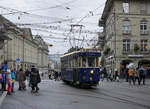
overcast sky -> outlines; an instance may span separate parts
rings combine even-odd
[[[92,34],[89,32],[101,31],[101,28],[98,27],[98,20],[100,19],[106,0],[0,0],[0,13],[6,17],[13,22],[19,24],[33,24],[29,26],[24,26],[26,27],[30,27],[32,30],[33,35],[42,35],[44,39],[47,43],[55,45],[53,47],[49,48],[51,54],[59,53],[63,53],[67,51],[71,46],[79,45],[80,46],[86,47],[89,45],[91,46],[94,41],[88,41],[91,39],[97,39],[97,35],[96,34]],[[80,28],[78,27],[74,27],[71,33],[70,30],[72,24],[76,24],[83,25],[82,30],[87,31],[88,29],[88,33],[84,33],[80,34],[75,32],[75,30],[80,30]],[[84,39],[83,44],[82,41],[72,41],[74,37],[75,38]],[[72,40],[71,40],[69,44],[69,38],[67,37],[71,37]],[[30,14],[22,13],[24,12],[28,12]],[[19,12],[19,14],[18,11],[22,11],[23,12]],[[52,26],[49,28],[47,27]],[[18,12],[14,13],[12,12]],[[8,14],[12,13],[14,14]],[[56,39],[59,38],[61,39]],[[65,38],[67,39],[62,39]]]

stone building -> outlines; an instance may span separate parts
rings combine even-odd
[[[22,67],[25,69],[29,68],[30,69],[32,65],[33,65],[37,66],[41,68],[41,66],[43,67],[48,66],[48,46],[44,45],[46,43],[44,42],[41,43],[43,44],[37,43],[36,39],[33,38],[32,34],[31,29],[27,28],[19,28],[14,24],[2,16],[0,16],[0,24],[4,26],[4,32],[5,36],[3,36],[3,37],[7,38],[7,37],[11,39],[12,40],[6,40],[1,43],[3,46],[2,50],[0,48],[0,52],[1,51],[3,51],[3,55],[1,57],[2,59],[1,64],[2,62],[2,61],[7,60],[8,62],[8,68],[14,68],[18,69],[18,68]],[[2,35],[1,37],[2,39]],[[42,61],[39,61],[40,60]]]
[[[102,26],[104,29],[105,42],[104,53],[107,70],[113,69],[113,72],[116,67],[120,72],[124,70],[128,64],[132,62],[135,63],[136,67],[143,65],[146,67],[150,67],[150,1],[148,0],[107,0],[105,6],[102,16],[99,22],[99,26]]]
[[[12,40],[7,36],[5,35],[4,28],[5,30],[3,23],[1,23],[1,18],[0,20],[0,67],[3,65],[1,65],[4,61],[4,48],[5,42],[4,44],[5,40]]]
[[[37,58],[38,62],[37,60],[37,65],[41,72],[48,72],[48,55],[49,49],[48,51],[48,46],[44,41],[41,36],[37,35],[36,35],[34,39],[35,43],[36,42],[38,46],[38,60]]]

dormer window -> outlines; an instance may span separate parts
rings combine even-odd
[[[129,3],[127,2],[123,2],[123,13],[129,13]]]
[[[145,2],[141,2],[143,3],[140,3],[140,10],[141,14],[145,14],[147,10],[147,4]]]

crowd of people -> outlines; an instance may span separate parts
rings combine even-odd
[[[129,82],[130,86],[132,82],[134,86],[136,83],[137,82],[140,86],[142,82],[143,85],[145,85],[145,82],[147,74],[147,69],[142,66],[138,68],[130,67],[125,69],[123,73],[125,76],[126,82]],[[118,81],[119,83],[120,74],[118,70],[116,69],[115,69],[113,74],[112,70],[107,71],[105,67],[104,68],[100,68],[100,73],[101,81],[103,81],[105,77],[107,80],[108,81]]]
[[[31,92],[33,93],[37,93],[39,89],[38,84],[39,82],[40,84],[41,80],[38,68],[37,68],[33,65],[30,71],[29,69],[28,69],[24,71],[23,68],[17,69],[19,70],[13,69],[11,69],[11,70],[7,68],[7,62],[6,60],[0,69],[0,78],[1,88],[0,90],[3,91],[7,91],[10,96],[14,91],[15,83],[15,81],[18,81],[19,84],[17,85],[19,86],[18,89],[20,91],[26,90],[26,87],[31,87]]]
[[[57,71],[53,71],[55,70],[51,71],[48,75],[48,76],[50,80],[54,79],[55,81],[60,80],[61,80],[61,72]]]

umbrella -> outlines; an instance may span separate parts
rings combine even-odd
[[[134,63],[129,63],[131,64],[127,65],[127,68],[134,68]]]

